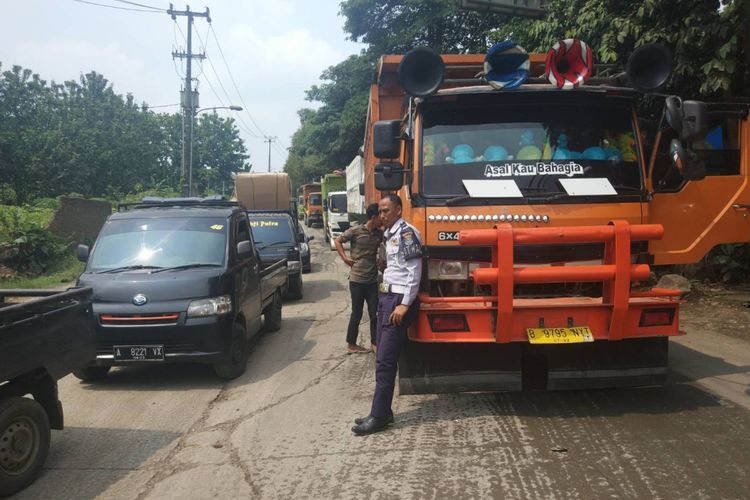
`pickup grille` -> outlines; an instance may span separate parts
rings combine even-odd
[[[157,313],[155,314],[136,314],[126,315],[100,314],[99,318],[102,325],[111,326],[128,326],[175,325],[179,321],[180,313]]]

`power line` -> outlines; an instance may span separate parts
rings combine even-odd
[[[142,7],[154,10],[155,11],[161,12],[165,12],[167,10],[163,8],[159,8],[148,5],[138,3],[127,0],[114,0],[114,1],[135,6]]]
[[[102,7],[120,10],[129,11],[139,12],[154,13],[161,13],[162,11],[151,10],[130,8],[126,7],[121,7],[93,2],[86,0],[72,0],[79,3],[92,5]]]
[[[223,60],[231,81],[239,97],[244,109],[248,115],[251,121],[264,137],[266,135],[261,128],[254,119],[247,106],[237,85],[222,49],[214,28],[212,23],[211,25],[211,31],[213,35],[220,53]]]
[[[163,108],[167,107],[180,106],[180,103],[176,103],[172,104],[158,105],[151,106],[153,105],[151,105],[146,106],[150,109],[155,108]]]

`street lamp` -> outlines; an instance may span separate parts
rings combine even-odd
[[[188,167],[188,185],[187,196],[190,197],[192,196],[192,170],[193,148],[193,135],[192,131],[193,127],[192,120],[191,121],[190,146],[189,150]],[[241,106],[231,105],[229,106],[224,106],[203,108],[198,110],[194,111],[193,115],[193,119],[200,113],[206,111],[222,109],[226,109],[234,111],[242,111],[243,109]]]

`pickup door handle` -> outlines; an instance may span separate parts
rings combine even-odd
[[[748,204],[734,204],[733,203],[732,208],[738,211],[743,210],[750,210],[750,205]]]

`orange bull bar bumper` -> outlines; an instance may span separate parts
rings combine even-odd
[[[682,301],[678,290],[655,289],[645,292],[631,292],[631,282],[647,280],[651,271],[648,264],[631,264],[631,241],[658,240],[664,234],[662,225],[631,225],[624,221],[614,221],[605,226],[514,228],[509,224],[500,224],[491,229],[466,230],[460,232],[459,241],[462,246],[492,246],[492,267],[475,269],[471,275],[477,285],[490,285],[491,296],[437,297],[420,294],[421,307],[417,323],[409,332],[410,340],[428,343],[494,343],[529,342],[529,329],[547,329],[553,332],[568,329],[588,331],[593,340],[616,340],[683,335],[679,328],[679,305]],[[514,267],[514,245],[574,244],[575,243],[604,243],[604,256],[601,265],[575,266]],[[602,297],[513,298],[515,284],[572,283],[576,282],[602,282]]]

